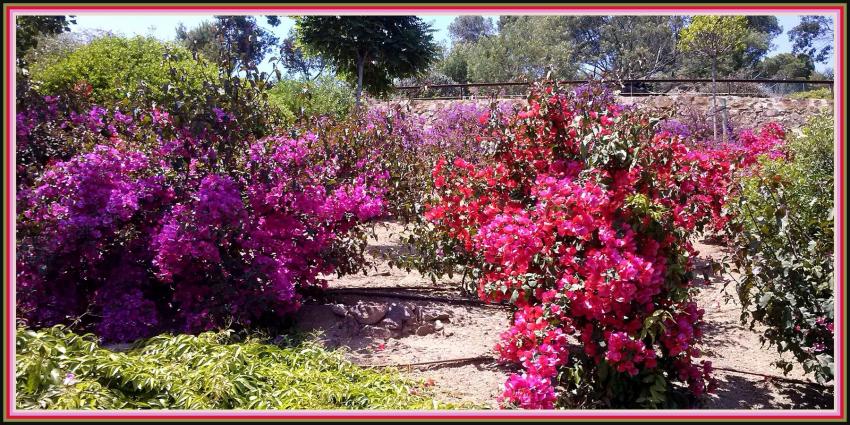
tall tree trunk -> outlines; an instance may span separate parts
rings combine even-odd
[[[712,111],[713,133],[713,140],[716,141],[717,139],[717,105],[716,101],[717,93],[716,79],[717,59],[717,54],[713,55],[712,68]]]
[[[358,70],[357,69],[358,75],[356,93],[356,108],[359,109],[361,104],[362,87],[365,62],[365,54],[363,55],[358,54],[357,64]]]

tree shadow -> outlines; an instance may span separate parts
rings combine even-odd
[[[704,407],[710,409],[832,409],[834,404],[833,393],[811,385],[798,384],[781,381],[771,381],[764,379],[752,377],[745,377],[727,373],[717,373],[718,385],[715,395]]]
[[[709,321],[705,321],[702,325],[704,353],[713,355],[714,348],[723,348],[740,346],[740,344],[735,342],[731,342],[728,336],[730,332],[746,332],[750,331],[737,324],[728,322]]]

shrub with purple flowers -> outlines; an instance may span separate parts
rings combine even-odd
[[[197,135],[174,124],[170,114],[155,109],[132,115],[95,106],[84,112],[58,116],[55,127],[85,135],[93,145],[88,151],[83,145],[69,159],[47,164],[31,185],[19,184],[18,253],[18,312],[32,327],[73,322],[111,341],[127,341],[169,330],[194,333],[228,325],[272,324],[298,308],[301,290],[322,285],[320,274],[351,268],[358,243],[362,223],[383,214],[386,173],[372,170],[341,169],[336,154],[320,149],[321,141],[309,132],[296,137],[272,136],[236,145],[215,130]],[[215,120],[236,125],[237,118],[219,109]]]

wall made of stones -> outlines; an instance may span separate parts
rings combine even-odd
[[[821,99],[764,98],[733,96],[718,96],[718,105],[721,105],[721,99],[726,101],[729,117],[738,128],[748,128],[757,129],[767,122],[775,121],[781,123],[786,129],[794,129],[803,125],[808,117],[823,111],[833,112],[833,101]],[[678,94],[667,96],[628,97],[620,97],[619,101],[624,104],[636,104],[640,107],[656,108],[662,111],[673,109],[678,111],[693,109],[707,112],[711,109],[712,97],[703,95]],[[454,103],[460,102],[469,103],[490,104],[486,98],[477,100],[407,100],[399,102],[405,107],[409,106],[413,112],[423,114],[430,118],[436,112]],[[385,104],[385,102],[376,102],[373,104]]]

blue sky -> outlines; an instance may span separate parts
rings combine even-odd
[[[151,35],[163,40],[173,40],[176,26],[182,22],[187,28],[191,28],[206,20],[212,20],[212,15],[206,14],[151,14],[147,15],[137,14],[130,15],[100,14],[81,14],[76,16],[77,25],[72,25],[72,31],[99,30],[106,30],[117,34],[130,35]],[[773,40],[774,48],[769,54],[791,52],[791,44],[786,33],[801,21],[801,15],[777,15],[778,21],[784,32]],[[418,15],[425,21],[430,23],[435,30],[435,39],[439,42],[449,45],[448,26],[457,15]],[[257,21],[283,39],[293,24],[292,19],[284,18],[281,25],[275,28],[267,26],[263,17]],[[817,70],[822,71],[828,68],[834,68],[833,57],[828,64],[817,64]],[[498,19],[498,15],[483,15],[487,17]]]

